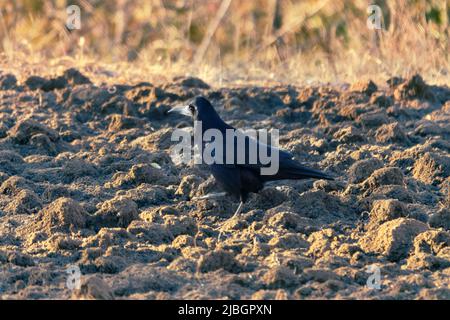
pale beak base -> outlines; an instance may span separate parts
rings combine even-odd
[[[169,110],[168,113],[176,113],[181,114],[187,116],[192,116],[189,110],[188,106],[176,106]]]

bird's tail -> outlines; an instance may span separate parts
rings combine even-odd
[[[284,164],[275,175],[269,176],[264,176],[266,181],[288,179],[296,179],[296,180],[312,178],[317,179],[334,180],[333,177],[323,172],[318,170],[305,167],[293,161],[288,164]]]

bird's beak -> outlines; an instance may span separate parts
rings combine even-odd
[[[178,113],[187,116],[192,116],[190,112],[189,111],[188,106],[176,106],[169,110],[168,113]]]

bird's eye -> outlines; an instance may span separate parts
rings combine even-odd
[[[195,113],[195,106],[191,104],[188,106],[190,112],[193,114]]]

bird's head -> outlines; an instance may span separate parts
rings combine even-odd
[[[181,106],[175,107],[168,111],[170,113],[175,112],[192,118],[197,121],[207,121],[208,119],[212,119],[218,117],[218,115],[211,104],[206,98],[200,96],[195,98],[192,102],[185,106]]]

